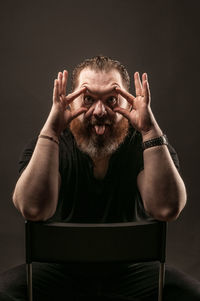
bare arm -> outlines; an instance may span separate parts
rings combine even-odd
[[[145,210],[151,215],[157,219],[162,220],[169,220],[177,218],[181,211],[184,207],[186,202],[186,192],[184,184],[171,158],[170,154],[166,145],[156,146],[144,150],[144,170],[139,173],[137,181],[138,187],[143,200]],[[157,123],[151,110],[150,103],[150,93],[147,74],[143,74],[141,83],[139,75],[137,71],[134,76],[135,80],[136,97],[123,90],[116,88],[116,91],[126,99],[132,107],[131,111],[119,107],[114,109],[115,111],[120,113],[124,116],[129,119],[130,123],[142,134],[143,142],[157,137],[161,136],[162,132]]]
[[[149,148],[144,151],[144,169],[139,173],[137,181],[139,190],[141,194],[143,200],[144,206],[147,212],[154,217],[159,220],[171,220],[176,219],[184,207],[186,202],[186,193],[185,186],[175,166],[168,149],[166,145],[162,145]],[[143,136],[143,141],[145,141],[159,136],[158,131],[149,132],[147,137]]]
[[[40,220],[45,220],[51,217],[54,213],[57,206],[60,183],[61,181],[59,173],[59,145],[54,141],[47,139],[39,138],[37,142],[31,159],[29,163],[16,184],[13,196],[13,203],[26,219],[37,221]],[[84,88],[66,96],[65,94],[67,79],[67,73],[65,70],[63,73],[59,72],[58,77],[55,81],[54,85],[53,100],[52,108],[47,120],[40,134],[46,135],[52,137],[57,141],[61,133],[67,126],[72,119],[83,113],[86,109],[82,108],[72,113],[65,108],[86,89]]]
[[[56,143],[46,139],[38,139],[36,146],[31,159],[29,163],[24,171],[20,177],[16,185],[13,196],[13,201],[15,205],[25,218],[31,220],[43,220],[47,219],[53,215],[55,211],[57,205],[58,195],[60,183],[60,177],[58,169],[58,151],[59,147]]]

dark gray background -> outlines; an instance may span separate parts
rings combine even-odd
[[[0,2],[1,68],[1,108],[0,113],[1,127],[1,172],[0,176],[1,190],[0,217],[0,270],[4,270],[17,264],[24,262],[24,221],[11,203],[11,196],[17,177],[17,163],[19,155],[25,143],[39,132],[47,116],[51,106],[52,91],[53,81],[58,71],[66,68],[70,72],[75,65],[84,59],[99,54],[107,55],[119,60],[126,65],[131,76],[135,71],[148,72],[152,97],[152,108],[161,127],[178,153],[182,167],[181,171],[187,187],[188,195],[188,204],[179,219],[169,224],[168,245],[168,262],[196,277],[200,280],[200,264],[199,213],[200,209],[199,188],[199,88],[199,15],[198,0],[187,1],[159,0],[117,0],[97,1],[93,0],[76,1],[30,1],[26,0]],[[132,81],[132,93],[134,89]]]

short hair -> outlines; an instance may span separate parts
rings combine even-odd
[[[91,70],[100,71],[104,71],[108,72],[113,69],[117,70],[120,74],[122,79],[122,81],[127,90],[129,90],[130,86],[130,78],[128,73],[126,69],[119,61],[111,59],[110,57],[109,57],[101,55],[86,59],[81,63],[76,66],[73,71],[71,81],[71,87],[72,91],[74,91],[78,83],[78,79],[81,71],[86,68],[90,68]]]

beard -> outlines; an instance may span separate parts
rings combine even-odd
[[[87,154],[92,158],[103,158],[108,156],[115,152],[124,140],[128,132],[129,124],[127,119],[123,117],[120,121],[112,120],[107,119],[109,118],[97,118],[93,116],[90,120],[84,119],[81,121],[77,118],[73,119],[70,124],[71,131],[75,138],[77,144],[80,150]],[[103,134],[97,134],[99,127]]]

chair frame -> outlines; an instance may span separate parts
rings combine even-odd
[[[165,272],[166,244],[166,235],[167,223],[159,221],[149,221],[122,223],[91,224],[71,223],[48,223],[25,221],[26,256],[27,276],[28,300],[33,301],[32,276],[32,262],[50,262],[65,263],[70,262],[79,263],[83,262],[90,263],[131,263],[151,261],[160,261],[159,271],[158,292],[158,301],[162,301]],[[58,248],[61,244],[62,248]],[[56,245],[56,248],[51,247]],[[66,240],[62,239],[66,237]]]

